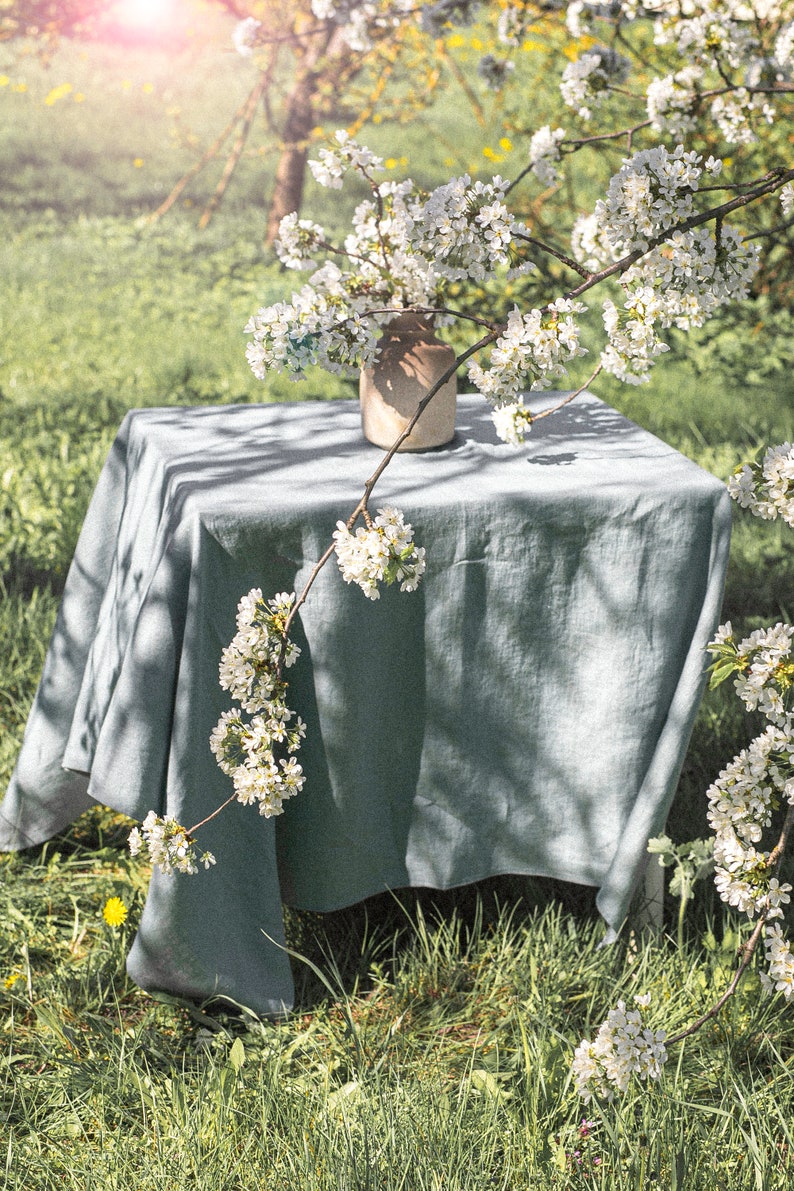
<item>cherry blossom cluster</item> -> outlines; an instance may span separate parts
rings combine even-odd
[[[510,445],[519,446],[524,442],[526,434],[530,431],[533,419],[530,410],[520,401],[497,406],[492,413],[492,417],[497,434],[501,440]]]
[[[794,768],[791,761],[794,744],[788,734],[771,725],[722,771],[707,793],[709,802],[708,821],[715,834],[715,883],[722,900],[752,918],[763,912],[767,918],[782,916],[781,906],[789,901],[790,885],[780,885],[770,872],[769,853],[756,845],[761,844],[764,830],[772,824],[772,816],[782,803],[794,805]]]
[[[558,171],[557,166],[561,159],[560,143],[565,140],[565,130],[561,128],[553,129],[546,125],[537,130],[530,138],[529,151],[529,160],[532,173],[544,186],[551,186],[558,180]]]
[[[631,62],[624,56],[605,46],[597,46],[581,55],[564,69],[560,86],[560,93],[565,104],[574,109],[579,117],[585,120],[591,119],[593,112],[609,94],[611,88],[625,82],[631,71]]]
[[[534,309],[522,315],[517,306],[510,312],[505,328],[493,347],[487,369],[475,360],[469,364],[468,375],[478,390],[496,406],[515,403],[522,391],[548,389],[557,378],[566,375],[566,362],[587,353],[580,343],[580,328],[571,316],[585,311],[584,304],[566,299],[557,299],[544,310]]]
[[[754,515],[766,520],[773,520],[779,517],[794,529],[794,445],[787,443],[767,448],[761,461],[743,465],[735,475],[730,478],[728,483],[729,491],[739,505],[750,510]]]
[[[603,302],[603,317],[608,342],[601,358],[604,368],[629,384],[647,381],[654,358],[668,349],[657,330],[675,326],[683,330],[702,325],[721,306],[746,297],[758,264],[758,248],[743,241],[736,228],[720,224],[713,230],[705,226],[681,227],[697,216],[696,196],[704,176],[715,178],[722,170],[722,162],[710,156],[704,163],[701,156],[678,145],[672,152],[660,145],[627,158],[611,180],[605,198],[597,202],[592,216],[579,218],[571,234],[573,255],[587,268],[596,270],[618,260],[636,258],[619,276],[625,299],[621,309],[610,298]]]
[[[241,705],[223,713],[210,738],[210,747],[222,771],[232,778],[235,799],[244,805],[257,804],[261,815],[268,817],[281,813],[283,802],[301,791],[304,781],[302,769],[294,758],[306,730],[303,722],[285,703],[287,685],[282,676],[282,670],[294,664],[301,650],[287,636],[287,622],[294,603],[294,594],[280,593],[266,602],[260,589],[253,589],[239,601],[236,635],[223,652],[219,668],[220,685]],[[197,873],[199,864],[208,868],[216,863],[212,853],[198,851],[193,834],[198,827],[187,829],[172,817],[160,817],[150,810],[140,828],[134,828],[129,837],[130,852],[135,856],[145,849],[152,865],[165,873]]]
[[[650,149],[641,150],[624,161],[619,171],[611,178],[605,198],[597,201],[594,212],[596,223],[610,249],[613,260],[636,251],[645,252],[666,233],[696,213],[695,197],[704,171],[716,176],[722,164],[711,157],[702,169],[702,156],[679,145],[671,152],[661,145]]]
[[[655,44],[678,52],[684,68],[669,77],[688,88],[691,96],[710,91],[713,96],[708,102],[710,116],[725,140],[734,144],[747,144],[757,139],[759,123],[773,123],[775,109],[770,99],[778,85],[790,82],[792,74],[791,10],[784,0],[697,0],[683,9],[667,4],[655,23]],[[678,125],[674,114],[669,128],[663,110],[656,110],[655,125],[662,131],[670,131]]]
[[[131,855],[136,856],[145,850],[151,864],[165,874],[178,873],[195,874],[200,864],[206,869],[217,863],[211,852],[198,850],[195,839],[171,816],[160,817],[151,809],[140,826],[132,829],[128,842]]]
[[[526,226],[512,216],[504,202],[509,183],[498,175],[489,182],[472,181],[469,175],[464,175],[434,189],[423,201],[417,197],[410,207],[411,222],[408,238],[409,251],[434,262],[439,277],[445,281],[482,281],[501,267],[509,267],[515,258],[514,237],[526,234]],[[528,261],[507,272],[509,278],[532,268]]]
[[[443,36],[450,24],[467,24],[474,19],[481,0],[435,0],[422,4],[414,0],[311,0],[312,13],[321,21],[331,21],[338,25],[343,36],[352,49],[364,52],[371,48],[377,31],[399,25],[407,15],[417,15],[422,29],[435,38]]]
[[[371,49],[378,31],[396,26],[417,8],[414,0],[344,0],[312,0],[312,11],[319,20],[332,21],[338,25],[345,40],[351,49],[363,53]]]
[[[344,522],[339,522],[333,536],[338,564],[345,583],[356,583],[368,599],[375,600],[380,596],[379,584],[383,582],[389,585],[398,581],[401,591],[415,591],[426,568],[424,548],[414,545],[412,526],[404,522],[403,514],[397,509],[386,507],[379,510],[376,518],[352,533]]]
[[[731,623],[727,622],[719,631],[710,650],[718,659],[717,666],[723,666],[725,674],[736,671],[735,690],[749,712],[759,710],[771,724],[788,731],[793,719],[787,705],[794,678],[794,659],[792,655],[793,627],[782,622],[773,627],[755,630],[739,643],[734,640]]]
[[[762,986],[767,994],[781,993],[787,1001],[791,1001],[794,990],[794,955],[779,923],[774,923],[766,929],[764,943],[765,949],[766,971],[761,971],[759,975]]]
[[[365,146],[360,145],[344,130],[337,130],[332,148],[321,148],[316,159],[311,159],[308,164],[312,175],[319,184],[330,189],[342,189],[345,175],[351,170],[358,170],[362,172],[381,171],[384,167],[383,159],[375,155]]]
[[[572,1065],[572,1072],[577,1092],[587,1104],[595,1096],[611,1101],[617,1092],[625,1092],[632,1078],[659,1080],[667,1055],[665,1044],[666,1033],[662,1030],[652,1030],[643,1023],[641,1011],[650,1004],[650,995],[634,997],[637,1008],[627,1009],[624,1001],[620,1000],[599,1028],[594,1040],[584,1039],[576,1049]]]
[[[616,0],[608,5],[585,0],[572,0],[565,13],[568,30],[584,47],[578,58],[565,67],[560,84],[562,99],[583,121],[590,121],[615,94],[621,94],[633,64],[606,45],[592,44],[600,36],[610,42],[610,29],[645,18],[653,23],[654,44],[662,50],[669,72],[653,76],[645,86],[646,115],[653,130],[679,140],[688,135],[705,115],[729,144],[749,144],[758,139],[759,131],[776,119],[775,98],[784,93],[794,78],[794,22],[788,0],[687,0],[686,4],[665,0]],[[496,32],[506,46],[518,46],[538,17],[534,7],[517,3],[502,10]]]
[[[210,738],[210,747],[222,771],[232,778],[236,799],[244,805],[257,804],[261,815],[269,817],[282,813],[284,801],[300,792],[304,783],[303,771],[293,755],[299,750],[305,731],[305,724],[285,703],[287,685],[282,676],[283,668],[293,665],[301,651],[285,634],[287,621],[294,602],[294,594],[280,593],[266,602],[260,589],[253,589],[240,601],[237,617],[237,633],[223,652],[219,668],[220,684],[240,706],[223,713]]]
[[[232,33],[232,42],[237,52],[244,57],[250,57],[254,54],[258,41],[259,32],[262,27],[262,23],[252,16],[238,22],[235,26]]]
[[[794,679],[793,628],[781,622],[772,629],[759,629],[737,643],[729,623],[721,627],[709,648],[716,659],[713,669],[716,681],[735,673],[735,689],[748,711],[760,711],[769,722],[768,727],[722,771],[707,793],[709,801],[708,819],[715,836],[715,884],[723,900],[751,918],[762,913],[766,921],[783,916],[782,906],[788,903],[791,887],[775,878],[769,852],[755,846],[763,842],[764,831],[772,825],[773,815],[782,805],[794,806],[794,718],[788,705]],[[784,988],[778,975],[774,984],[789,998],[794,997],[794,980]]]

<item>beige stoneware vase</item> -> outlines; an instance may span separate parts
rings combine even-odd
[[[430,316],[407,310],[389,322],[384,330],[376,363],[361,373],[360,394],[363,432],[368,441],[387,450],[407,426],[420,401],[455,361],[454,349],[436,338]],[[456,382],[454,374],[434,397],[401,447],[400,451],[420,451],[435,448],[451,441],[455,434]]]

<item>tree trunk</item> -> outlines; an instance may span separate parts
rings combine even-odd
[[[285,215],[299,211],[302,203],[310,135],[318,120],[315,99],[321,83],[330,79],[338,84],[341,79],[349,80],[351,69],[356,57],[342,37],[337,26],[330,26],[322,37],[318,37],[305,47],[292,90],[287,100],[281,148],[270,206],[265,242],[269,245],[275,240],[280,222]]]
[[[300,209],[302,203],[309,137],[315,124],[314,97],[318,81],[312,70],[301,72],[288,99],[282,145],[269,212],[265,243],[271,245],[277,236],[279,224],[284,216]]]

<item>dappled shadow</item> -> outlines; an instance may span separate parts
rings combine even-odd
[[[566,466],[575,462],[577,457],[575,453],[570,452],[566,453],[561,452],[557,454],[548,454],[546,455],[534,454],[529,462],[534,466]]]

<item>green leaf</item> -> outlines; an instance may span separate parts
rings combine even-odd
[[[709,689],[714,690],[726,680],[729,676],[740,669],[736,662],[730,661],[731,662],[717,663],[711,670],[711,675],[709,681]]]
[[[240,1037],[235,1039],[229,1052],[228,1061],[233,1070],[238,1074],[246,1061],[245,1047]]]

